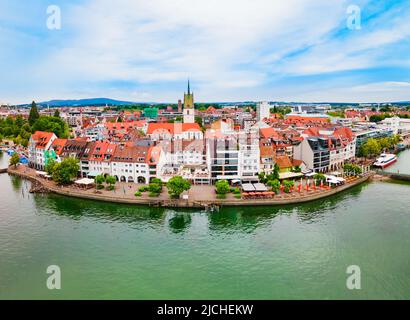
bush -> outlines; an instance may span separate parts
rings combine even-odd
[[[318,187],[321,183],[321,181],[325,182],[326,180],[326,179],[325,175],[321,173],[318,173],[314,175],[313,178],[315,181],[316,179],[316,184]]]
[[[232,187],[231,192],[236,195],[241,193],[241,192],[239,188],[233,188]]]
[[[140,192],[144,192],[148,191],[148,186],[143,186],[139,188],[138,191]]]
[[[218,180],[216,183],[216,193],[222,195],[224,195],[230,191],[230,189],[229,184],[227,180]]]
[[[148,197],[158,197],[159,195],[159,193],[154,192],[150,191],[148,195],[150,196]]]
[[[234,194],[234,197],[237,199],[241,199],[241,194]]]
[[[226,198],[226,194],[217,194],[216,198],[217,196],[217,199],[225,199]]]
[[[115,187],[114,185],[111,185],[107,186],[106,190],[111,191],[112,191],[116,188]]]
[[[98,190],[104,189],[104,185],[100,184],[97,184],[96,186]]]
[[[139,191],[137,191],[137,193],[136,191],[134,195],[137,197],[141,197],[142,195],[143,194]]]
[[[283,184],[284,189],[283,189],[285,193],[290,193],[291,188],[295,187],[294,186],[294,181],[290,180],[285,180],[284,179]]]
[[[152,193],[160,194],[162,191],[162,181],[161,184],[156,183],[152,182],[151,182],[148,187],[148,191]]]
[[[280,181],[277,179],[273,179],[275,180],[269,180],[267,184],[269,186],[273,189],[271,190],[277,193],[280,189]]]

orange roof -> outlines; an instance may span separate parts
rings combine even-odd
[[[43,149],[45,148],[54,134],[55,133],[50,132],[36,131],[33,135],[32,133],[32,138],[36,143],[36,148]]]
[[[122,122],[109,122],[105,123],[105,127],[109,130],[124,130],[126,131],[130,129],[130,128],[139,127],[143,127],[146,123],[146,121],[144,120],[136,120],[138,121]]]
[[[270,138],[275,137],[275,138],[279,137],[278,133],[271,127],[267,128],[262,128],[261,127],[260,132],[262,136],[262,137],[266,138]]]
[[[337,128],[334,132],[334,135],[349,139],[350,141],[353,140],[354,136],[352,130],[350,128],[344,127],[339,127],[341,128]]]
[[[52,146],[57,155],[60,155],[67,141],[67,139],[58,139],[60,138],[53,140]]]
[[[286,156],[277,156],[275,159],[276,162],[280,169],[281,168],[288,168],[293,167],[292,163],[289,158],[289,157],[285,155]]]
[[[167,131],[171,134],[174,134],[189,131],[200,131],[200,126],[196,123],[149,123],[148,126],[147,134],[152,134],[155,132]]]
[[[274,151],[272,147],[273,146],[261,146],[260,149],[260,157],[273,157],[274,155]]]

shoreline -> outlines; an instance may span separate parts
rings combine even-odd
[[[51,182],[39,177],[28,174],[20,170],[9,167],[7,171],[9,175],[14,175],[31,181],[36,183],[44,190],[48,192],[64,196],[114,203],[130,204],[169,208],[210,208],[228,206],[270,206],[294,204],[304,203],[313,201],[331,196],[363,183],[369,180],[374,176],[373,172],[365,176],[358,178],[350,183],[327,190],[313,191],[301,194],[281,194],[281,196],[270,199],[246,199],[219,199],[199,200],[191,199],[187,200],[181,199],[136,198],[129,198],[117,196],[111,196],[92,193],[87,193],[75,190],[69,187],[64,187],[58,186]]]

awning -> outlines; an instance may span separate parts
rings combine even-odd
[[[93,171],[91,172],[90,172],[86,175],[89,177],[95,177],[99,175],[101,173],[95,172],[97,171]]]
[[[302,177],[303,175],[303,173],[289,172],[285,172],[283,173],[279,173],[279,179],[288,179]],[[306,176],[308,176],[307,174]]]
[[[260,183],[255,183],[257,184],[253,184],[253,185],[255,189],[255,191],[262,192],[266,191],[268,190],[266,186],[264,184]]]
[[[76,181],[75,180],[75,184],[84,185],[90,185],[94,184],[94,179],[85,178],[81,178],[83,179],[80,179]]]
[[[253,184],[247,183],[246,184],[242,184],[242,190],[246,192],[256,191],[255,190],[255,188]]]

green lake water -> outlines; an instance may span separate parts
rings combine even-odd
[[[29,182],[3,173],[0,177],[0,299],[236,299],[410,299],[410,185],[381,182],[366,183],[327,199],[296,206],[224,208],[214,213],[197,210],[174,210],[103,203],[76,199],[53,195],[29,195]],[[346,267],[357,264],[361,270],[361,290],[348,290],[346,286]],[[48,265],[58,265],[61,270],[62,290],[49,290],[46,286]],[[0,155],[0,164],[6,156]]]

